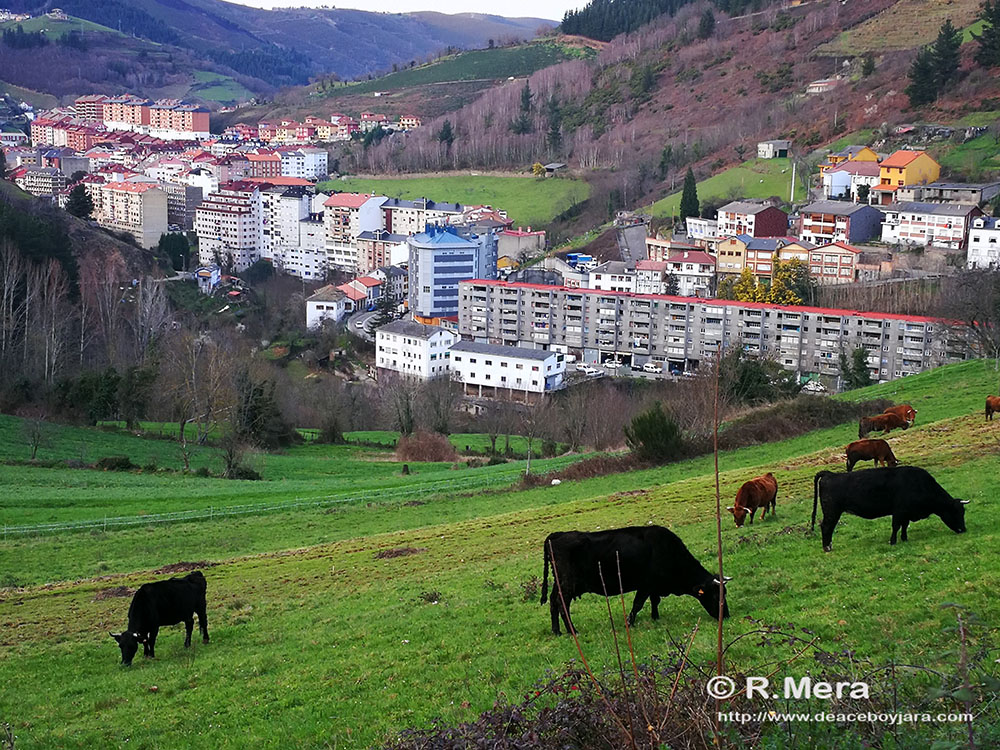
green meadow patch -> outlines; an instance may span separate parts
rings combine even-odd
[[[715,552],[715,485],[710,456],[647,470],[529,489],[446,490],[411,502],[388,502],[105,532],[9,539],[0,546],[0,576],[24,577],[0,592],[0,718],[12,725],[19,748],[76,747],[368,747],[391,738],[405,727],[471,720],[503,698],[517,703],[543,676],[580,657],[572,639],[549,634],[548,607],[539,605],[543,539],[552,531],[658,524],[674,529],[697,558],[711,568]],[[967,513],[968,534],[955,535],[935,517],[910,525],[910,542],[889,546],[890,520],[841,519],[828,555],[809,528],[813,474],[822,467],[842,471],[844,446],[857,436],[854,423],[720,455],[722,503],[727,506],[742,481],[770,469],[780,482],[776,517],[737,529],[726,514],[722,530],[731,617],[726,624],[726,641],[737,639],[725,656],[732,670],[773,663],[778,679],[824,668],[809,651],[782,668],[794,650],[779,640],[751,636],[763,623],[798,633],[829,652],[850,652],[859,679],[880,665],[919,665],[935,673],[897,666],[900,710],[927,705],[943,711],[963,710],[952,698],[927,699],[927,691],[959,669],[953,603],[978,616],[968,646],[976,654],[1000,621],[996,551],[1000,539],[996,479],[1000,474],[1000,423],[984,422],[981,401],[998,381],[991,362],[968,362],[849,394],[850,399],[885,397],[912,403],[918,411],[915,427],[888,437],[900,461],[926,467],[953,495],[971,500]],[[167,575],[157,569],[182,561],[205,562],[211,643],[184,649],[182,627],[162,628],[155,659],[121,669],[118,649],[106,632],[124,627],[131,588]],[[637,660],[650,661],[693,636],[690,661],[710,674],[714,660],[715,624],[691,596],[665,598],[656,623],[645,608],[630,636]],[[285,477],[230,486],[268,486],[277,494],[287,482],[336,482],[339,472],[363,482],[356,464],[391,462],[385,452],[352,448],[328,456],[329,474],[319,475],[320,457],[309,445],[273,458],[289,460]],[[582,650],[595,672],[618,668],[605,600],[589,594],[572,605]],[[32,493],[48,482],[67,508],[94,503],[77,470],[4,467],[40,473]],[[806,742],[805,728],[794,726],[767,746],[849,747],[849,729],[831,739]],[[965,726],[942,724],[920,728],[926,741],[963,742]],[[996,714],[984,706],[973,724],[982,748],[996,739]],[[177,504],[195,488],[183,477],[169,476]],[[24,476],[3,477],[16,501]],[[465,476],[462,470],[427,466],[419,471]],[[115,474],[120,479],[160,479],[159,475]],[[155,489],[137,483],[133,495]]]

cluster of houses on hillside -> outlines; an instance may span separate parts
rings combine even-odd
[[[617,219],[623,259],[601,262],[577,253],[545,254],[545,232],[515,226],[501,208],[363,193],[318,191],[316,182],[327,175],[327,152],[312,143],[386,125],[386,119],[366,112],[358,122],[341,115],[235,127],[221,138],[207,137],[207,114],[181,102],[153,102],[127,97],[80,97],[73,108],[48,112],[31,124],[32,144],[5,145],[10,178],[30,192],[64,203],[71,190],[81,185],[94,201],[94,221],[151,248],[165,232],[182,231],[197,238],[199,288],[210,294],[234,274],[262,262],[307,282],[326,282],[333,273],[343,282],[321,286],[306,299],[306,324],[312,329],[388,302],[405,317],[375,332],[376,371],[420,378],[450,377],[461,381],[468,397],[532,400],[572,382],[566,364],[576,360],[586,373],[630,367],[652,373],[693,372],[729,345],[771,357],[803,378],[837,375],[840,352],[865,348],[872,377],[889,380],[968,355],[964,339],[945,323],[930,318],[714,300],[719,280],[745,273],[768,282],[778,263],[800,260],[819,284],[842,284],[879,278],[891,264],[890,253],[919,245],[965,254],[970,268],[1000,267],[1000,226],[980,207],[1000,195],[1000,182],[971,185],[940,182],[940,165],[924,151],[904,150],[883,156],[862,145],[831,154],[821,168],[822,197],[788,212],[772,201],[743,199],[724,204],[713,218],[688,217],[682,232],[650,237],[644,217],[624,213]],[[757,146],[761,159],[788,155],[788,141],[766,141]]]

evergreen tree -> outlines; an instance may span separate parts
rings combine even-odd
[[[710,8],[704,11],[700,19],[698,31],[699,38],[704,40],[710,38],[714,33],[716,24],[716,20],[714,14]]]
[[[863,56],[862,63],[861,73],[863,77],[869,77],[875,70],[875,59],[873,53],[869,52]]]
[[[984,23],[980,34],[972,34],[978,46],[975,56],[975,62],[982,67],[995,67],[1000,66],[1000,0],[985,0],[978,17]]]
[[[438,142],[446,144],[446,151],[450,152],[450,149],[455,139],[455,137],[450,120],[446,119],[443,124],[437,135]]]
[[[665,281],[664,290],[664,294],[675,296],[679,294],[679,283],[676,275],[672,272],[670,272]]]
[[[962,33],[955,28],[949,18],[941,26],[937,37],[931,48],[938,94],[956,77],[960,63],[960,48],[962,40]]]
[[[562,143],[561,124],[561,113],[557,101],[554,95],[548,99],[548,130],[546,138],[549,150],[552,155],[558,154],[561,148]]]
[[[368,333],[373,335],[377,329],[391,322],[394,318],[396,304],[388,294],[384,294],[377,299],[375,306],[375,313],[369,321],[367,328]]]
[[[663,147],[658,167],[660,180],[664,180],[667,175],[672,162],[673,155],[672,152],[672,146],[668,144]]]
[[[92,199],[84,185],[78,185],[71,190],[68,197],[65,210],[72,215],[81,218],[86,219],[91,217],[94,207]]]
[[[869,203],[870,186],[866,184],[858,185],[857,196],[857,201],[860,203]]]
[[[923,48],[917,55],[909,71],[909,84],[905,90],[911,106],[916,107],[933,102],[937,97],[938,91],[936,70],[932,53],[929,48]]]
[[[166,257],[170,259],[174,270],[181,271],[187,270],[190,254],[190,250],[189,243],[185,235],[178,233],[161,234],[157,247],[158,253],[161,257]]]
[[[873,382],[867,362],[867,351],[862,347],[856,347],[849,358],[842,350],[839,355],[839,365],[841,373],[841,382],[843,390],[851,390],[869,385]]]
[[[694,175],[692,170],[689,166],[684,182],[681,200],[679,208],[681,221],[685,221],[689,217],[699,217],[699,201],[697,193],[697,188]]]
[[[521,93],[521,99],[520,108],[521,112],[526,114],[531,112],[533,95],[528,81],[526,80]]]

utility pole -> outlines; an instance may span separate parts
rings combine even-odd
[[[793,156],[792,160],[792,166],[791,185],[789,203],[794,203],[794,196],[796,177],[796,163]]]

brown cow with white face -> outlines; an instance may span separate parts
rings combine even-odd
[[[776,479],[772,473],[768,473],[750,480],[742,485],[737,493],[735,505],[726,509],[733,514],[737,527],[742,527],[749,513],[750,524],[752,525],[755,513],[758,508],[762,509],[762,520],[770,507],[773,516],[775,512],[777,485]]]
[[[909,404],[900,404],[888,408],[884,410],[883,414],[895,414],[907,422],[909,426],[912,426],[915,421],[917,411]]]

